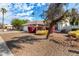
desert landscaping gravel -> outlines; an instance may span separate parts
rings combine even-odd
[[[4,34],[0,34],[0,35],[4,40],[11,51],[15,56],[72,56],[77,55],[75,56],[79,55],[79,47],[73,47],[68,44],[71,44],[67,41],[65,41],[66,38],[68,38],[63,35],[59,33],[54,33],[53,35],[51,34],[49,38],[50,39],[45,39],[45,36],[37,35],[26,33],[7,33],[9,34],[6,33]]]

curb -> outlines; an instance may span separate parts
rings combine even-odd
[[[0,35],[0,51],[1,49],[0,54],[2,56],[14,56],[8,47],[5,42]]]

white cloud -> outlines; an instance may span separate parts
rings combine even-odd
[[[23,4],[19,3],[17,3],[13,6],[17,9],[24,9],[22,8]]]
[[[21,13],[19,13],[15,16],[28,16],[32,14],[33,12],[33,10],[30,11]]]
[[[13,19],[16,18],[22,19],[26,20],[27,19],[31,21],[33,20],[33,17],[29,16],[24,17],[14,16],[13,15]]]
[[[15,16],[22,16],[26,15],[26,13],[19,13]]]
[[[33,17],[24,17],[24,19],[27,19],[31,21],[33,20]]]
[[[26,10],[31,10],[31,7],[23,6],[23,9]]]
[[[42,5],[45,5],[47,3],[42,3]]]
[[[38,3],[37,6],[41,7],[41,3]]]
[[[40,6],[47,4],[45,3],[38,3],[37,6],[42,7]]]
[[[29,11],[25,14],[29,16],[30,15],[33,13],[33,10]]]
[[[14,7],[18,9],[26,10],[30,10],[35,6],[31,5],[33,6],[27,6],[27,4],[17,3],[16,3]]]
[[[0,3],[0,8],[6,8],[4,9],[9,10],[9,7],[10,3],[7,4],[6,2],[6,4]]]
[[[23,5],[23,9],[26,10],[30,10],[35,6],[29,6]]]

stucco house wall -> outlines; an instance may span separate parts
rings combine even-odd
[[[70,26],[69,17],[68,17],[64,20],[62,20],[57,23],[57,27],[58,31],[60,31],[69,26]]]

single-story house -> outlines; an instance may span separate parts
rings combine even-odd
[[[71,18],[68,17],[64,20],[60,20],[62,21],[57,22],[56,26],[56,30],[60,32],[65,28],[70,26],[71,26],[69,20]],[[23,31],[27,31],[28,33],[28,26],[33,25],[33,26],[37,26],[41,25],[43,29],[45,25],[46,24],[42,21],[31,21],[25,24],[23,24]],[[43,25],[44,25],[44,26],[43,27]],[[47,27],[48,27],[48,26],[47,25]],[[67,28],[67,29],[68,29],[69,28]]]
[[[5,24],[4,27],[4,29],[9,30],[13,29],[13,26],[9,24]]]
[[[42,25],[40,26],[44,25],[44,22],[42,21],[31,21],[25,24],[23,24],[23,31],[27,31],[28,33],[28,26],[31,26],[29,25],[33,26],[37,26]]]
[[[64,20],[60,20],[62,21],[57,22],[57,29],[59,32],[66,28],[67,27],[71,26],[70,23],[69,19],[71,18],[68,17]]]

